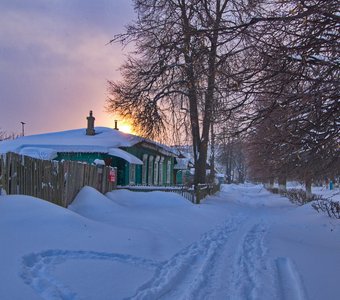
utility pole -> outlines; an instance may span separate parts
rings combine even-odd
[[[21,121],[20,123],[22,124],[22,136],[26,135],[25,134],[24,129],[24,127],[26,123]]]

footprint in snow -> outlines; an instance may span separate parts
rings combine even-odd
[[[56,266],[71,260],[82,260],[114,262],[122,263],[141,268],[154,271],[160,264],[152,260],[124,254],[89,251],[54,250],[48,250],[38,253],[33,253],[23,257],[23,269],[21,276],[26,284],[31,286],[43,299],[49,299],[53,300],[62,299],[73,300],[78,298],[76,293],[72,291],[65,285],[57,280],[52,274]]]

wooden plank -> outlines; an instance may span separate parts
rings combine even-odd
[[[17,167],[16,169],[17,163],[17,157],[15,156],[13,156],[11,162],[11,194],[16,194],[17,192]]]
[[[116,184],[108,181],[108,176],[111,168],[106,166],[98,168],[97,166],[76,162],[70,161],[57,162],[53,161],[45,161],[15,154],[16,153],[8,153],[0,157],[0,172],[1,170],[0,184],[8,193],[13,194],[19,193],[38,197],[62,206],[66,206],[71,203],[82,187],[86,185],[93,187],[103,194],[115,188]]]
[[[5,155],[1,154],[3,155],[0,155],[0,188],[3,189],[4,189],[4,181],[5,183],[4,178],[5,178],[4,176],[5,168],[4,163]]]
[[[63,208],[64,206],[65,208],[65,187],[66,189],[65,174],[64,176],[65,172],[64,164],[63,162],[57,167],[59,168],[58,173],[59,173],[59,177],[60,181],[59,182],[60,186],[59,186],[61,198]]]

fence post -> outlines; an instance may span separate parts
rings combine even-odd
[[[200,199],[201,196],[200,193],[201,195],[200,191],[200,187],[198,185],[196,186],[195,187],[196,200],[196,204],[200,204],[201,197]]]

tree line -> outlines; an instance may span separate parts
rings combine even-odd
[[[242,149],[246,158],[250,177],[257,180],[270,181],[276,178],[283,182],[289,178],[304,180],[307,184],[323,176],[336,176],[339,169],[339,22],[340,18],[338,0],[134,0],[137,19],[127,26],[125,32],[115,36],[111,42],[121,42],[124,46],[133,42],[134,50],[121,67],[122,81],[109,81],[110,96],[107,103],[107,110],[117,112],[132,120],[141,133],[150,137],[161,136],[169,132],[177,136],[189,134],[193,149],[195,168],[195,184],[206,182],[206,166],[209,142],[220,143],[234,141],[235,149]]]
[[[10,134],[0,128],[0,141],[12,139],[14,139],[18,137],[20,136],[17,134],[12,133]]]

